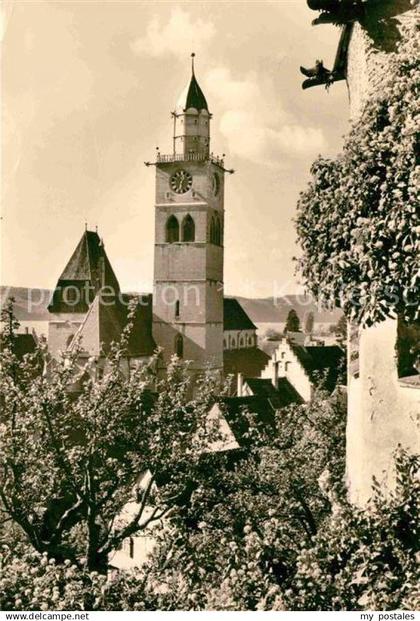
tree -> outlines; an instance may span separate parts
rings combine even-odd
[[[314,327],[314,314],[313,312],[309,312],[306,319],[305,326],[305,332],[308,334],[312,334]]]
[[[320,392],[312,403],[291,407],[278,413],[272,426],[258,427],[253,416],[248,413],[250,438],[246,448],[241,451],[208,455],[203,464],[200,478],[187,506],[168,520],[167,528],[161,533],[156,551],[149,564],[148,593],[155,592],[157,609],[215,609],[238,610],[275,609],[280,606],[282,590],[291,582],[296,571],[296,560],[303,545],[309,546],[330,512],[331,500],[319,487],[318,480],[328,466],[333,490],[342,489],[344,472],[345,405],[339,393],[329,398]]]
[[[1,369],[0,498],[4,514],[21,529],[30,545],[39,553],[45,553],[59,563],[67,559],[78,566],[106,572],[108,554],[119,546],[125,538],[158,522],[187,499],[201,453],[211,440],[213,432],[206,423],[218,380],[208,373],[200,380],[196,398],[189,398],[190,378],[186,365],[173,360],[168,368],[167,380],[158,380],[154,373],[156,359],[132,371],[127,378],[121,373],[121,363],[130,328],[125,329],[120,343],[113,345],[106,361],[106,373],[101,381],[95,381],[92,361],[80,367],[78,350],[49,366],[48,375],[39,373],[39,351],[19,362],[13,350],[16,325],[11,301],[3,311],[2,318],[6,325],[0,362]],[[120,523],[119,514],[129,499],[137,504],[137,512],[127,523]],[[72,390],[75,380],[80,380],[80,393],[76,395]]]
[[[300,331],[300,322],[299,318],[295,309],[291,309],[288,314],[286,322],[285,330],[285,334],[287,332],[296,332]]]
[[[297,571],[289,589],[285,592],[284,603],[287,609],[298,610],[414,610],[419,600],[420,570],[418,560],[420,549],[419,475],[420,459],[418,455],[408,455],[400,446],[395,453],[395,465],[396,487],[391,492],[385,491],[377,481],[373,481],[372,497],[367,507],[362,510],[352,506],[342,497],[311,543],[300,551],[297,561]]]

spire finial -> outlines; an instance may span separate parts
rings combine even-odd
[[[191,59],[192,71],[193,76],[194,74],[194,62],[195,54],[193,51],[191,54]]]
[[[87,231],[88,224],[86,220],[85,221],[85,231]]]

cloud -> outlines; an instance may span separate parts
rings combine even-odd
[[[190,50],[199,51],[203,50],[216,33],[214,25],[211,21],[206,21],[200,18],[193,20],[191,14],[178,7],[173,7],[168,21],[164,26],[158,16],[154,16],[148,25],[145,36],[139,38],[132,42],[131,48],[135,54],[145,54],[155,57],[161,57],[170,54],[178,56],[185,56],[185,53]]]
[[[326,149],[326,139],[321,129],[300,123],[294,116],[283,109],[279,94],[274,92],[272,84],[263,82],[262,78],[254,72],[249,73],[243,80],[233,79],[229,68],[219,67],[208,72],[205,81],[205,91],[209,100],[215,104],[220,115],[219,129],[231,153],[258,163],[279,166],[279,157],[298,158],[313,156]]]
[[[202,86],[225,144],[231,155],[236,155],[251,161],[274,167],[293,165],[295,159],[313,157],[326,149],[327,143],[322,129],[301,122],[291,113],[285,111],[280,93],[276,91],[271,75],[251,71],[239,78],[232,75],[231,69],[224,66],[214,66],[205,75],[198,77]],[[215,40],[216,29],[212,21],[200,17],[196,18],[189,12],[179,7],[173,7],[166,21],[155,15],[147,25],[145,34],[132,42],[131,47],[134,53],[160,58],[170,55],[185,57],[187,52],[193,49],[211,61],[213,40]]]

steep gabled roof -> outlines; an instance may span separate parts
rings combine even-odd
[[[294,387],[289,381],[286,377],[278,378],[278,390],[281,407],[285,407],[292,404],[300,404],[305,403],[303,399]]]
[[[255,330],[257,329],[255,325],[251,320],[236,298],[224,298],[224,330],[247,330],[251,329]]]
[[[278,380],[277,390],[270,379],[260,378],[245,378],[244,380],[250,389],[253,395],[263,397],[268,399],[274,408],[279,409],[294,403],[301,404],[304,400],[285,377]]]
[[[323,384],[327,390],[332,391],[335,387],[338,378],[341,372],[344,371],[346,358],[343,350],[337,346],[311,346],[303,347],[290,343],[291,348],[307,373],[312,382],[316,385]]]
[[[106,286],[118,295],[120,288],[116,277],[106,254],[103,243],[96,232],[86,230],[83,235],[61,275],[58,281],[48,308],[51,313],[74,312],[86,312],[95,295],[102,286]],[[78,304],[69,303],[70,296],[65,293],[67,287],[69,294],[77,291]]]

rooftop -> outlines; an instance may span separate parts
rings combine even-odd
[[[176,104],[175,113],[180,114],[192,107],[198,111],[205,110],[208,112],[208,105],[205,97],[196,79],[194,71],[194,54],[192,54],[192,75],[189,83],[181,94]]]
[[[255,330],[257,329],[255,325],[251,320],[237,299],[233,298],[224,298],[224,330]]]

